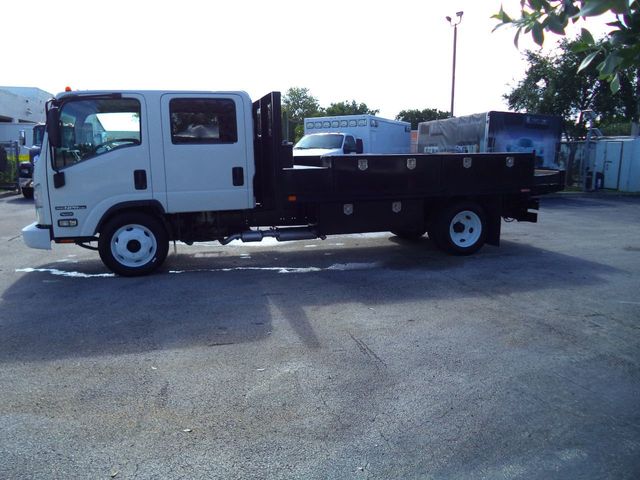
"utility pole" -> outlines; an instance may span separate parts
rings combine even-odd
[[[456,63],[457,41],[457,27],[461,22],[463,14],[463,10],[455,13],[457,18],[453,19],[449,16],[446,17],[446,19],[454,29],[453,52],[452,80],[451,95],[451,99],[450,116],[453,118],[454,114],[455,82]]]

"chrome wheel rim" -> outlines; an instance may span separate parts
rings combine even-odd
[[[474,212],[469,210],[465,210],[457,213],[451,221],[449,229],[449,235],[454,245],[461,248],[468,248],[474,245],[479,240],[482,233],[482,222],[479,216]]]
[[[137,224],[129,224],[121,227],[115,232],[111,239],[111,251],[115,259],[124,266],[129,267],[139,267],[145,265],[155,257],[157,249],[157,243],[154,234],[147,227]]]

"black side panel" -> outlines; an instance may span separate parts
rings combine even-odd
[[[378,198],[382,196],[398,197],[423,196],[429,196],[442,192],[444,185],[441,178],[443,160],[442,156],[414,155],[347,155],[329,157],[333,173],[335,193],[339,196],[343,194],[353,197],[368,198]]]
[[[424,204],[422,200],[405,200],[392,201],[358,201],[350,203],[325,203],[318,205],[318,222],[317,229],[322,234],[359,233],[366,232],[398,230],[403,229],[419,229],[424,227]]]
[[[334,197],[333,190],[333,171],[329,168],[296,168],[287,168],[282,170],[283,192],[285,199],[293,195],[300,202],[324,202]]]
[[[278,209],[281,189],[279,170],[282,168],[281,157],[291,162],[291,153],[287,156],[282,143],[280,92],[272,92],[253,103],[254,137],[255,166],[256,172],[254,179],[254,191],[259,208],[273,210]]]
[[[513,193],[518,192],[523,188],[528,189],[532,187],[534,168],[534,156],[530,154],[515,154],[511,155],[499,154],[490,154],[460,155],[456,154],[443,156],[443,183],[446,187],[447,195],[491,194],[500,193]]]

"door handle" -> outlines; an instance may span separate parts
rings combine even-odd
[[[144,170],[135,170],[134,173],[134,185],[136,190],[146,190],[147,188],[147,180],[146,171]]]
[[[244,184],[244,175],[243,168],[241,167],[233,167],[232,170],[232,176],[233,186],[243,186]]]

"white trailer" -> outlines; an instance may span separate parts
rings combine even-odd
[[[386,119],[372,115],[366,114],[362,115],[351,115],[304,118],[304,131],[305,135],[294,147],[294,157],[299,156],[337,155],[352,153],[377,153],[381,154],[410,153],[411,133],[411,125],[407,122]],[[361,148],[354,148],[360,143],[362,144]]]

